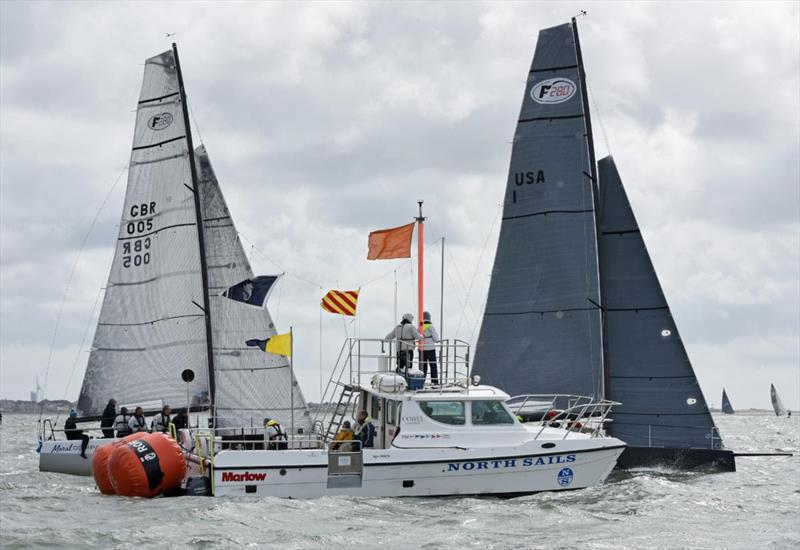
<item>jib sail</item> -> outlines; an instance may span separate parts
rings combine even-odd
[[[734,414],[735,412],[724,388],[723,387],[722,398],[722,409],[723,413],[728,414]]]
[[[613,159],[607,156],[598,162],[600,190],[599,214],[600,228],[600,270],[606,318],[606,357],[608,373],[606,398],[623,403],[613,408],[612,434],[634,447],[701,448],[714,449],[722,448],[714,423],[662,290]]]
[[[277,334],[271,316],[265,305],[252,304],[222,296],[230,287],[255,277],[242,246],[205,148],[201,145],[195,152],[203,219],[215,361],[215,407],[218,427],[261,426],[265,417],[277,419],[289,427],[293,412],[295,427],[308,425],[308,414],[305,400],[290,371],[288,360],[282,356],[263,352],[259,348],[245,346],[247,339],[265,339]]]
[[[473,371],[481,375],[485,382],[520,393],[558,393],[588,395],[598,398],[603,396],[600,299],[595,212],[594,156],[579,47],[574,22],[540,31],[531,69],[528,76],[514,140],[504,202],[503,218],[485,313],[477,345]]]

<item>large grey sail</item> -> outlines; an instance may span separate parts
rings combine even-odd
[[[771,383],[770,392],[771,402],[776,416],[781,416],[786,414],[786,410],[774,386]]]
[[[588,395],[598,398],[603,396],[600,298],[596,234],[593,155],[589,116],[582,84],[579,46],[573,22],[540,31],[515,134],[504,202],[503,218],[486,308],[476,350],[473,372],[480,374],[484,381],[514,393],[558,393]]]
[[[173,405],[186,402],[187,392],[193,406],[209,403],[206,340],[203,310],[198,306],[204,304],[197,226],[186,134],[174,53],[168,51],[145,61],[144,78],[137,108],[136,123],[123,212],[111,270],[78,405],[84,415],[100,414],[110,397],[122,405],[168,403]],[[196,372],[195,380],[187,386],[179,374],[188,367]]]
[[[305,400],[291,373],[287,358],[246,346],[247,339],[265,339],[277,333],[266,305],[262,307],[230,299],[222,295],[228,288],[254,276],[240,241],[205,148],[200,145],[195,152],[203,221],[214,349],[215,405],[218,427],[262,426],[265,417],[277,419],[289,430],[293,410],[295,427],[307,427],[309,419]]]
[[[623,440],[631,447],[690,448],[719,449],[722,444],[657,277],[613,159],[607,156],[598,163],[600,189],[599,212],[600,238],[600,269],[606,319],[607,398],[622,403],[614,408],[611,427],[614,436]]]

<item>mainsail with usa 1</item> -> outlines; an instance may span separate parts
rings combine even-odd
[[[261,425],[266,417],[279,419],[284,425],[309,428],[309,412],[286,358],[246,346],[246,339],[270,337],[277,333],[265,304],[268,292],[278,277],[255,276],[242,246],[204,145],[194,148],[177,49],[173,48],[147,60],[138,104],[125,200],[114,257],[78,403],[81,416],[90,418],[100,416],[110,397],[132,410],[137,405],[155,413],[165,404],[209,412],[211,424],[217,427]],[[52,458],[49,447],[59,443],[44,440],[40,456]],[[91,440],[90,451],[105,440]],[[192,373],[186,382],[181,373],[188,370]],[[75,455],[82,472],[87,466]]]
[[[596,163],[586,81],[576,21],[540,31],[513,143],[498,247],[473,368],[488,383],[526,394],[584,394],[617,402],[606,430],[629,444],[617,463],[622,467],[664,463],[687,468],[703,465],[722,470],[735,470],[734,454],[723,445],[677,329],[614,162],[610,155]]]

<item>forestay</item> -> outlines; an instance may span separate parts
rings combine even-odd
[[[206,341],[203,309],[204,295],[200,273],[200,254],[186,131],[173,52],[167,51],[146,61],[136,120],[124,207],[112,266],[78,405],[84,415],[99,414],[112,396],[120,405],[158,401],[174,404],[186,402],[187,385],[179,375],[185,369],[193,369],[197,375],[187,388],[193,406],[209,404]]]
[[[201,145],[195,151],[205,238],[206,255],[215,361],[215,378],[216,384],[215,407],[218,427],[261,426],[265,417],[279,419],[288,430],[293,410],[295,427],[307,426],[309,417],[304,397],[292,375],[286,358],[246,346],[245,341],[249,339],[265,339],[277,334],[272,319],[266,307],[229,299],[222,295],[228,288],[255,276],[243,249],[205,148]]]
[[[622,403],[614,408],[611,429],[614,436],[623,440],[631,447],[654,447],[720,449],[722,445],[702,392],[665,298],[613,159],[607,156],[598,162],[600,190],[599,212],[600,230],[600,270],[606,316],[606,357],[608,372],[606,398]]]
[[[574,24],[566,24],[540,31],[532,66],[528,78],[514,140],[504,203],[503,218],[485,313],[477,345],[473,371],[481,375],[486,383],[519,393],[555,393],[587,395],[598,399],[603,396],[600,298],[596,234],[593,153],[590,137],[590,121],[581,79],[583,75]]]

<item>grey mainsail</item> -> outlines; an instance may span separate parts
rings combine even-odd
[[[100,414],[110,397],[122,404],[142,404],[157,401],[180,403],[186,402],[187,384],[179,377],[183,369],[193,369],[197,375],[187,389],[194,406],[209,404],[209,380],[205,320],[201,305],[205,303],[201,275],[201,265],[188,145],[177,72],[172,50],[146,60],[142,88],[139,98],[124,207],[113,262],[78,404],[84,415]]]
[[[724,388],[723,387],[722,398],[722,409],[723,413],[728,414],[734,414],[735,412]]]
[[[607,156],[598,162],[600,191],[599,210],[600,240],[600,270],[604,301],[606,336],[606,356],[608,375],[606,398],[623,403],[613,409],[612,433],[633,447],[695,448],[719,449],[722,445],[702,392],[670,311],[613,159]]]
[[[294,412],[294,427],[307,426],[309,417],[304,397],[292,375],[286,358],[246,346],[245,341],[252,338],[265,339],[277,334],[268,309],[227,298],[221,294],[242,281],[255,277],[242,246],[205,148],[201,145],[195,151],[203,220],[214,348],[216,389],[215,406],[218,427],[261,425],[265,417],[279,419],[288,429]]]
[[[781,416],[786,415],[787,411],[784,406],[774,386],[771,383],[770,390],[770,396],[772,405],[776,416]]]
[[[589,395],[599,398],[603,396],[600,295],[595,218],[594,157],[579,47],[574,22],[540,31],[532,66],[529,73],[514,140],[504,202],[503,218],[485,313],[477,344],[473,372],[480,374],[485,382],[520,393],[556,393]]]

